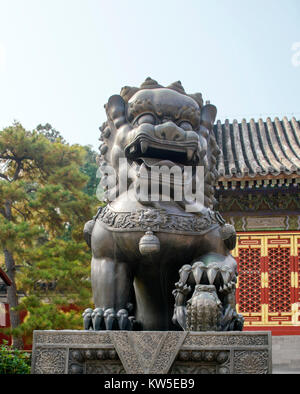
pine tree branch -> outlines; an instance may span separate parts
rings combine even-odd
[[[14,206],[12,204],[12,208],[13,208],[19,213],[22,215],[25,221],[27,220],[27,216],[22,212]]]
[[[17,180],[20,172],[23,166],[22,164],[22,160],[18,160],[20,161],[17,161],[17,167],[14,175],[11,181],[12,182]]]
[[[16,157],[6,154],[7,155],[1,154],[0,157],[0,159],[7,160],[12,160],[16,161]]]
[[[11,208],[11,204],[12,205],[10,200],[6,200],[4,204],[5,216],[6,219],[10,221],[12,220]]]
[[[0,178],[6,179],[5,180],[10,182],[9,178],[5,175],[0,173]]]

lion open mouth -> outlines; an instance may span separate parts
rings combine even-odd
[[[195,141],[182,141],[179,143],[172,141],[155,139],[146,135],[141,135],[137,138],[125,148],[125,156],[133,161],[138,161],[142,160],[150,167],[156,165],[160,166],[165,165],[169,166],[176,165],[182,166],[187,165],[197,165],[200,159],[198,149],[198,143]]]

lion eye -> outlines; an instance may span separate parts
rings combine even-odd
[[[179,128],[180,126],[183,130],[190,131],[188,130],[193,130],[193,127],[191,123],[187,121],[183,121],[179,123]]]
[[[139,117],[136,121],[135,123],[137,123],[139,125],[146,123],[153,124],[153,126],[156,122],[156,120],[154,116],[155,115],[153,115],[149,113],[150,114],[144,114]]]

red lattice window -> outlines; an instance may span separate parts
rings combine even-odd
[[[290,248],[276,247],[278,248],[268,248],[268,262],[269,284],[269,312],[291,312],[291,303],[290,262]]]
[[[239,248],[239,301],[238,299],[240,312],[261,312],[261,256],[260,249],[256,248]]]

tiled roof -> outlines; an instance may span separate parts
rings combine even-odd
[[[300,122],[293,118],[289,121],[285,116],[282,120],[275,118],[273,122],[269,117],[264,122],[261,118],[257,122],[252,119],[248,123],[245,119],[240,123],[235,119],[231,124],[227,119],[223,125],[219,120],[214,127],[214,131],[217,142],[221,150],[217,163],[218,172],[221,178],[253,178],[263,176],[293,175],[292,174],[300,175]]]

